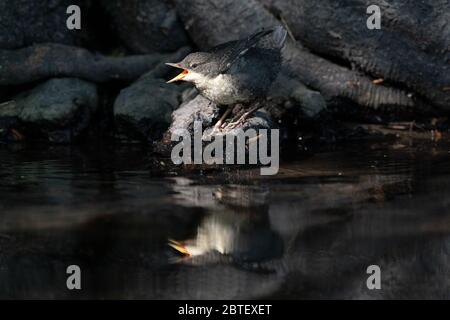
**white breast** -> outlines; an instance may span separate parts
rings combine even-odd
[[[239,102],[239,92],[237,87],[236,87],[231,75],[224,74],[220,74],[214,78],[205,79],[196,84],[197,87],[205,97],[214,102],[218,104],[224,105],[228,105]]]

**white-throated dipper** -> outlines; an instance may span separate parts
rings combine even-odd
[[[182,255],[181,259],[174,259],[173,262],[183,262],[187,258],[193,258],[202,257],[206,260],[211,259],[211,261],[216,259],[229,258],[233,261],[238,262],[261,262],[279,258],[283,255],[284,249],[283,241],[278,233],[271,229],[271,225],[264,212],[262,214],[224,211],[214,213],[205,217],[198,226],[195,237],[184,241],[178,241],[169,239],[168,245]]]
[[[191,53],[178,63],[167,63],[167,65],[184,70],[179,75],[167,82],[170,83],[181,80],[192,82],[203,96],[220,106],[228,106],[227,110],[215,126],[216,129],[220,128],[224,120],[232,110],[233,106],[238,103],[245,104],[265,98],[270,87],[280,71],[282,62],[281,51],[286,40],[287,31],[282,27],[278,26],[271,29],[260,31],[244,39],[228,42],[215,47],[207,52],[199,52]],[[234,125],[244,120],[253,112],[259,108],[257,105],[244,114]]]

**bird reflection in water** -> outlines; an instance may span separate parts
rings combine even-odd
[[[189,240],[179,241],[169,239],[168,245],[182,255],[173,261],[198,265],[203,265],[209,263],[230,263],[236,266],[254,271],[273,272],[274,262],[278,261],[283,257],[284,245],[282,239],[278,233],[271,229],[271,225],[268,216],[268,208],[267,203],[268,191],[263,188],[254,188],[247,186],[226,186],[218,188],[214,193],[213,197],[223,210],[214,212],[205,216],[198,226],[195,236]]]

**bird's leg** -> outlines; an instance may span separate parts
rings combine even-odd
[[[256,106],[252,107],[249,111],[245,112],[237,121],[234,121],[228,124],[224,129],[229,130],[234,129],[239,125],[245,122],[248,118],[251,115],[256,111],[262,107],[262,104],[258,103],[257,102]]]
[[[212,130],[205,134],[203,138],[205,139],[209,139],[213,136],[220,132],[222,126],[225,120],[232,111],[234,106],[230,105],[221,117],[216,123],[212,129]]]
[[[218,131],[221,127],[225,120],[231,112],[233,108],[231,105],[227,107],[227,109],[222,116],[217,122],[214,126],[213,128],[213,132],[214,132]]]

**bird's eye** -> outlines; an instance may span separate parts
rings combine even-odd
[[[195,64],[191,64],[191,68],[195,68],[199,65],[197,64],[193,63]]]

